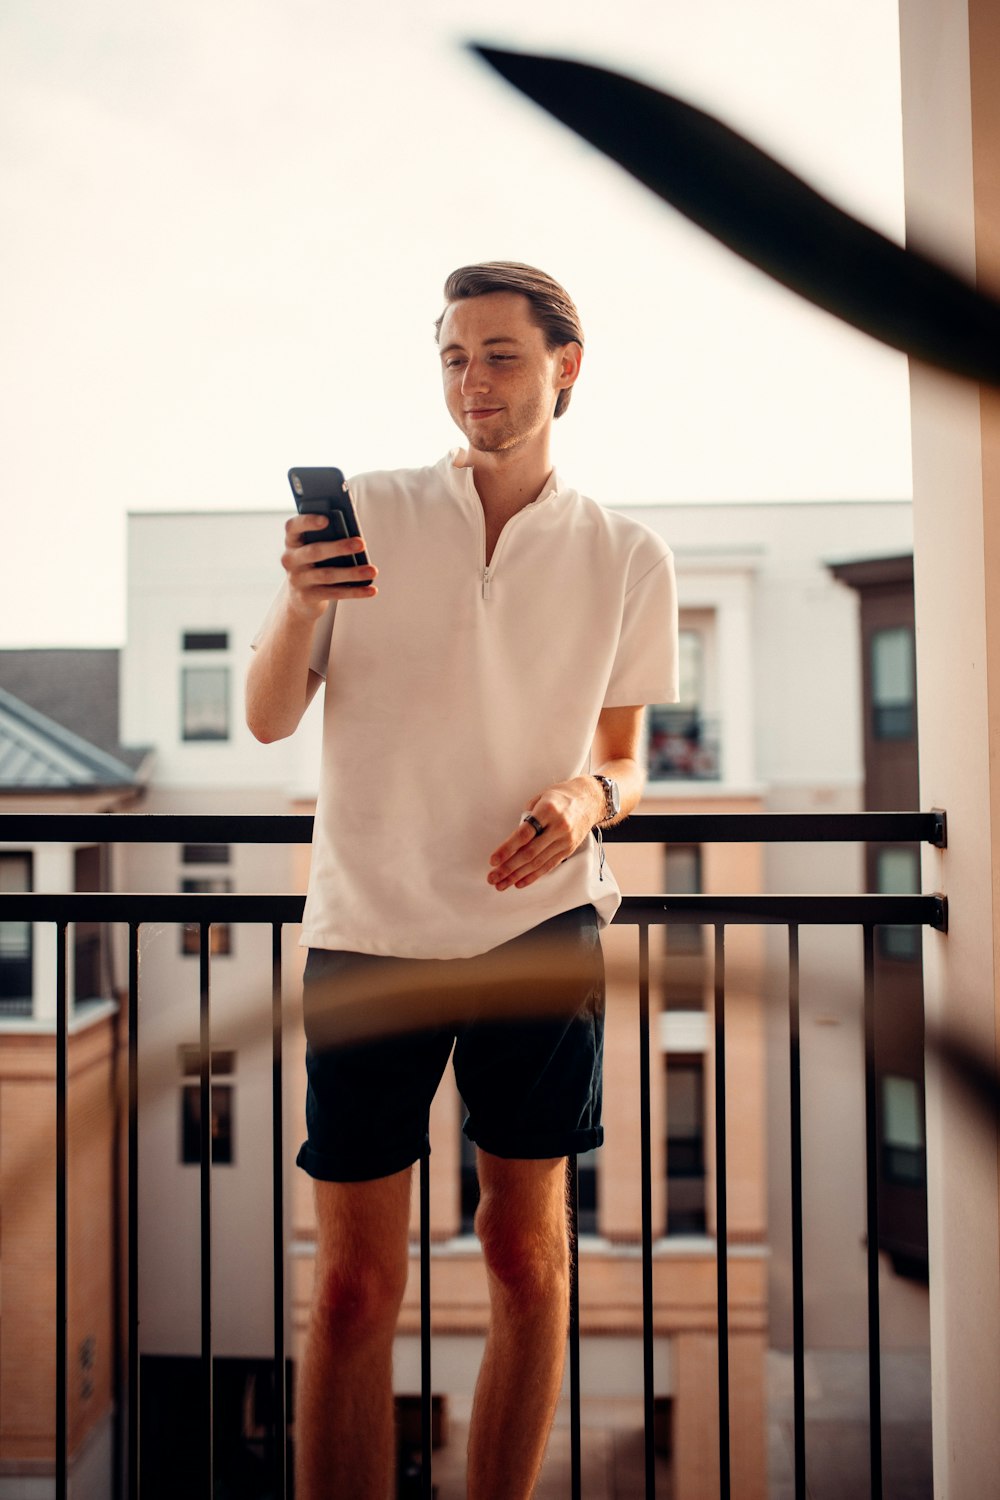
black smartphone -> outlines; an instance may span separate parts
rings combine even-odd
[[[299,513],[327,517],[327,525],[323,530],[317,529],[309,534],[309,542],[327,542],[361,535],[349,487],[342,471],[335,467],[297,467],[289,470],[288,477]],[[363,550],[355,553],[327,559],[319,563],[318,567],[335,567],[351,569],[368,564],[369,559]],[[344,586],[368,587],[368,581],[343,579]]]

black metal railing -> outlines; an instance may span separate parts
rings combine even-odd
[[[119,1485],[128,1500],[139,1498],[138,1154],[139,932],[144,923],[196,924],[199,932],[200,1236],[200,1402],[205,1459],[202,1496],[213,1495],[211,1096],[211,923],[260,923],[271,928],[273,1278],[274,1294],[274,1407],[273,1494],[281,1500],[289,1493],[285,1377],[282,1086],[282,928],[302,920],[302,895],[49,893],[14,893],[0,897],[0,919],[55,924],[57,935],[56,1000],[56,1498],[65,1500],[68,1490],[67,1055],[70,1009],[67,981],[67,928],[76,921],[126,925],[128,930],[128,1168],[126,1420]],[[647,1500],[655,1496],[653,1335],[653,1251],[650,1119],[650,926],[699,923],[714,929],[714,1082],[720,1495],[727,1500],[731,1494],[729,1388],[725,1005],[726,928],[732,925],[781,925],[787,927],[793,1286],[793,1367],[796,1500],[806,1500],[805,1441],[801,1093],[799,1018],[799,928],[804,925],[861,926],[864,936],[864,982],[870,1445],[871,1496],[881,1500],[882,1478],[875,1041],[875,927],[887,924],[917,924],[947,930],[947,901],[939,895],[731,895],[626,896],[614,921],[639,929],[639,1091],[641,1134],[641,1220],[645,1489]],[[924,841],[943,848],[946,836],[944,813],[831,814],[688,814],[634,817],[606,835],[610,842],[661,843]],[[0,815],[0,842],[22,846],[45,842],[118,844],[163,843],[293,844],[311,841],[312,819],[306,816],[58,815]],[[422,1494],[432,1496],[429,1174],[426,1156],[420,1163],[420,1254]],[[571,1439],[570,1495],[581,1498],[579,1265],[574,1221],[569,1344]],[[570,1161],[571,1201],[575,1220],[576,1159]]]

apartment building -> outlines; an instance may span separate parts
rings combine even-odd
[[[27,1500],[51,1492],[55,1422],[56,1203],[56,998],[59,961],[55,926],[0,919],[0,1496]],[[68,1312],[69,1379],[67,1414],[77,1500],[99,1500],[110,1492],[115,1394],[120,1372],[116,1335],[115,1244],[118,1048],[116,985],[110,948],[97,924],[79,923],[69,930],[65,956],[65,981],[71,1012],[66,1062],[69,1089],[68,1268],[73,1291]],[[148,749],[123,747],[118,736],[118,651],[0,651],[0,813],[88,814],[130,811],[140,806],[151,761]],[[99,844],[0,844],[0,898],[15,891],[84,892],[114,889],[111,850]]]
[[[826,565],[902,554],[910,546],[908,506],[880,504],[666,506],[629,511],[664,534],[677,555],[681,613],[681,703],[648,712],[649,783],[641,811],[853,810],[865,805],[859,599]],[[312,811],[319,754],[319,709],[314,705],[294,739],[264,748],[252,740],[241,718],[242,678],[253,635],[277,587],[282,517],[275,513],[142,513],[129,518],[129,630],[121,658],[120,743],[154,747],[137,803],[144,812],[244,813]],[[651,995],[655,1370],[665,1438],[662,1462],[682,1500],[714,1493],[715,1328],[711,937],[701,927],[651,931]],[[140,1272],[145,1454],[172,1454],[199,1345],[198,935],[151,923],[140,933]],[[780,1007],[782,953],[760,929],[737,929],[729,935],[728,1070],[730,1309],[735,1492],[748,1497],[767,1493],[767,1351],[788,1345],[787,1024]],[[272,1347],[270,1222],[270,930],[216,926],[212,932],[213,1341],[221,1406],[246,1413]],[[833,1349],[864,1346],[863,1147],[859,961],[839,938],[816,930],[802,941],[810,1077],[804,1136],[809,1180],[825,1184],[806,1214],[807,1343]],[[609,979],[605,1098],[606,1147],[581,1161],[580,1271],[583,1393],[625,1425],[642,1393],[636,947],[635,930],[613,928],[603,936]],[[450,1400],[454,1445],[480,1353],[486,1314],[486,1285],[472,1227],[476,1191],[455,1089],[443,1085],[432,1109],[431,1216],[435,1392]],[[610,854],[622,888],[633,893],[864,889],[864,851],[830,846],[818,867],[813,852],[793,846],[618,845]],[[305,888],[308,848],[205,844],[137,845],[118,852],[115,887],[135,891],[293,891]],[[313,1219],[308,1181],[291,1166],[301,1136],[302,1044],[295,1012],[302,955],[293,931],[285,932],[287,1325],[293,1363],[302,1344],[312,1269]],[[926,1289],[887,1272],[887,1337],[908,1348],[926,1338]],[[416,1261],[395,1351],[399,1394],[419,1389]],[[36,1018],[50,1027],[51,975],[40,961],[30,981]],[[108,960],[123,971],[120,937]]]

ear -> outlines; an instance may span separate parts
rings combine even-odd
[[[563,346],[559,354],[557,369],[557,389],[569,389],[574,385],[579,375],[583,356],[583,348],[579,343],[571,342]]]

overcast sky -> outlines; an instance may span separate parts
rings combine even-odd
[[[446,272],[473,259],[514,258],[539,264],[565,283],[581,309],[588,348],[571,411],[556,427],[556,463],[581,489],[606,501],[892,498],[910,495],[906,361],[787,294],[731,256],[488,72],[463,49],[470,38],[599,61],[655,83],[721,116],[870,223],[903,238],[896,0],[616,0],[616,5],[510,0],[495,14],[447,0],[344,6],[312,0],[78,0],[6,0],[0,19],[0,152],[3,403],[0,645],[120,644],[124,635],[124,529],[127,510],[286,507],[289,465],[335,463],[349,471],[433,461],[459,438],[444,412],[432,332]]]

